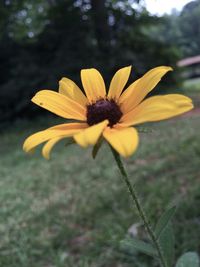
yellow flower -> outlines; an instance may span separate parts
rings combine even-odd
[[[138,145],[138,134],[136,129],[131,127],[142,123],[158,121],[170,118],[176,116],[192,109],[193,105],[191,99],[185,96],[178,94],[170,94],[162,96],[154,96],[144,99],[147,95],[158,83],[167,72],[173,70],[169,67],[163,66],[157,67],[149,71],[143,76],[130,85],[124,92],[122,92],[129,78],[131,70],[131,66],[127,66],[117,71],[111,81],[107,95],[104,81],[100,73],[95,69],[83,69],[81,72],[81,78],[85,94],[81,90],[74,82],[67,78],[62,78],[59,84],[59,92],[48,90],[44,90],[40,91],[32,98],[32,102],[66,119],[72,119],[76,122],[67,123],[58,125],[39,132],[32,135],[25,140],[23,148],[26,152],[30,152],[37,146],[42,143],[46,142],[42,151],[44,157],[49,159],[51,148],[59,141],[64,138],[73,137],[76,142],[83,147],[96,144],[102,135],[110,145],[120,154],[125,157],[130,156],[136,149]]]

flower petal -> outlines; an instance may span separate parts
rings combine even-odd
[[[186,96],[179,94],[169,94],[167,95],[163,95],[163,97],[169,100],[174,102],[180,106],[181,104],[185,105],[187,103],[192,103],[192,99]]]
[[[69,79],[64,77],[59,82],[59,93],[64,95],[70,98],[76,102],[77,102],[81,105],[85,107],[87,105],[88,101],[86,97],[81,90],[73,81]]]
[[[81,105],[68,97],[62,94],[49,90],[41,90],[43,91],[39,91],[32,99],[32,103],[33,102],[38,105],[64,118],[82,120],[86,120],[86,108]]]
[[[100,136],[104,129],[108,124],[109,123],[108,120],[106,120],[102,122],[92,126],[86,129],[75,135],[74,136],[75,141],[81,146],[83,147],[87,147],[87,146],[96,144]]]
[[[125,126],[135,125],[140,123],[158,121],[170,118],[179,115],[192,109],[193,105],[191,99],[187,97],[181,95],[175,94],[171,94],[173,95],[158,96],[154,96],[149,98],[145,100],[133,110],[126,114],[122,117],[120,123]]]
[[[124,87],[126,84],[129,78],[131,70],[131,66],[129,66],[121,69],[116,72],[112,79],[108,93],[108,97],[109,99],[113,99],[118,100],[118,99],[120,96]]]
[[[88,99],[90,103],[95,101],[106,96],[106,92],[105,85],[104,81],[101,75],[96,69],[92,68],[90,69],[85,69],[81,70],[81,78],[84,89]]]
[[[129,128],[119,129],[111,128],[107,127],[104,131],[103,134],[104,137],[117,152],[124,157],[128,157],[128,156],[132,155],[137,148],[139,140],[138,134],[135,128]]]
[[[71,136],[85,128],[89,126],[85,123],[69,123],[67,124],[63,124],[52,127],[42,131],[36,133],[28,137],[25,141],[23,146],[23,150],[26,152],[30,152],[37,146],[42,143],[51,139],[57,138],[60,137],[67,137]]]
[[[50,158],[50,153],[54,145],[64,138],[66,137],[58,137],[56,138],[50,139],[43,147],[42,151],[43,157],[47,159],[48,161]]]
[[[172,67],[161,66],[150,70],[141,78],[136,81],[127,88],[121,96],[119,100],[120,105],[121,109],[124,114],[128,112],[137,106],[145,97],[149,92],[153,90],[154,87],[158,84],[161,79],[167,72],[172,70]]]

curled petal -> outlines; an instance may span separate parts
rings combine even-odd
[[[70,98],[76,102],[77,102],[81,105],[85,107],[88,103],[88,101],[86,97],[78,86],[71,80],[67,78],[62,78],[59,82],[59,93],[64,95]]]
[[[108,142],[118,153],[124,157],[127,157],[133,154],[137,148],[139,140],[138,134],[135,128],[124,128],[120,129],[110,128],[108,127],[104,130],[103,135],[104,137]]]
[[[52,127],[43,131],[38,132],[28,137],[25,141],[23,145],[23,150],[26,152],[31,152],[34,148],[40,144],[52,139],[63,137],[69,137],[79,132],[83,129],[89,126],[86,125],[88,124],[82,123],[70,123],[66,124],[63,124]]]
[[[75,135],[74,136],[75,141],[81,146],[84,147],[86,147],[90,145],[95,145],[97,142],[103,131],[108,124],[109,123],[108,120],[103,121],[95,125],[91,126],[88,128]]]
[[[43,147],[42,151],[43,157],[47,159],[48,161],[50,158],[50,154],[52,149],[55,145],[57,143],[64,138],[66,137],[58,137],[56,138],[50,139]]]

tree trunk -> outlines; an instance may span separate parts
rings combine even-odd
[[[108,52],[108,51],[110,47],[110,28],[108,22],[108,17],[107,10],[105,4],[106,0],[91,0],[92,11],[94,20],[96,36],[100,50],[103,52]]]

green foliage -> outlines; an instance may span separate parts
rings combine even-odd
[[[0,29],[0,59],[1,63],[0,68],[0,122],[20,116],[34,116],[41,110],[30,103],[30,99],[37,90],[45,88],[57,89],[59,79],[64,76],[80,81],[79,73],[81,68],[95,67],[102,71],[108,85],[111,77],[118,68],[130,64],[134,66],[134,74],[131,82],[150,68],[159,65],[169,65],[174,66],[178,58],[177,48],[147,34],[151,27],[157,25],[161,20],[148,14],[144,8],[134,8],[137,4],[132,5],[133,1],[103,1],[95,0],[91,1],[55,0],[43,1],[23,0],[17,1],[3,1],[4,5],[0,6]],[[170,87],[178,81],[178,74],[170,74],[167,81]]]
[[[194,267],[198,267],[200,266],[200,262],[198,254],[194,252],[188,252],[184,254],[178,259],[176,266],[177,267],[190,267],[188,266]]]
[[[200,26],[200,19],[199,21],[200,13],[200,1],[198,0],[188,2],[180,13],[173,13],[169,15],[165,15],[162,19],[162,23],[160,23],[151,27],[149,33],[155,38],[157,37],[159,40],[164,42],[172,47],[176,47],[180,48],[176,52],[182,58],[199,55],[200,47],[200,34],[199,30]]]
[[[135,238],[128,238],[124,240],[123,240],[120,242],[122,250],[129,251],[129,253],[134,253],[136,251],[141,252],[145,254],[153,257],[157,257],[157,252],[153,246],[151,244]]]
[[[173,266],[175,253],[175,240],[174,233],[172,225],[172,223],[168,223],[166,227],[163,230],[158,239],[159,242],[163,252],[163,254],[168,266]]]
[[[175,244],[174,233],[171,221],[175,213],[176,209],[175,205],[165,212],[162,215],[158,221],[156,225],[155,230],[154,232],[158,241],[160,246],[161,246],[162,252],[168,266],[172,266],[174,261],[174,256]],[[138,246],[138,250],[142,251],[148,255],[155,256],[153,257],[157,256],[155,252],[150,254],[153,248],[149,247],[150,252],[149,253],[148,248],[149,244],[140,244],[139,242]],[[137,242],[133,243],[137,249]],[[146,246],[147,248],[145,252],[145,250]]]
[[[162,234],[162,233],[171,221],[171,220],[173,217],[175,213],[176,209],[175,205],[174,207],[173,207],[169,209],[165,212],[163,214],[158,221],[157,226],[156,224],[155,233],[158,240]]]
[[[175,206],[169,209],[165,212],[163,214],[158,221],[156,225],[155,232],[156,236],[158,241],[161,246],[164,256],[168,265],[168,266],[172,266],[174,261],[174,251],[175,241],[173,228],[171,220],[175,214],[176,208]]]
[[[178,22],[182,35],[181,42],[182,42],[183,52],[185,56],[194,56],[199,55],[200,49],[200,30],[199,32],[200,26],[200,19],[199,21],[200,13],[200,0],[195,0],[197,1],[192,1],[186,5],[180,15]]]
[[[39,34],[43,31],[45,27],[48,23],[48,19],[47,15],[49,7],[48,2],[43,1],[39,0],[30,0],[28,1],[23,1],[20,7],[16,8],[15,11],[11,12],[9,20],[9,26],[8,30],[10,35],[15,41],[19,43],[28,42],[34,42],[36,41]]]
[[[92,155],[93,159],[95,159],[99,151],[99,149],[100,149],[102,145],[104,140],[103,140],[102,136],[94,146],[92,150]]]

